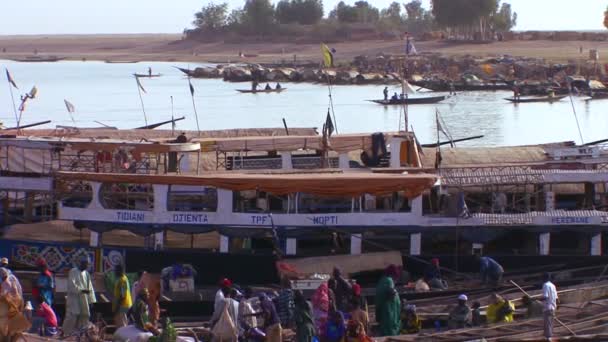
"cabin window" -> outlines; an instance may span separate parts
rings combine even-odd
[[[359,198],[355,199],[348,197],[323,197],[305,193],[300,193],[298,196],[298,213],[347,213],[355,211],[359,211],[360,206],[360,202]]]
[[[380,196],[366,195],[362,198],[364,202],[363,206],[365,211],[370,212],[411,212],[411,204],[409,200],[405,195],[404,192],[393,192],[395,193]]]
[[[267,192],[254,190],[247,190],[243,191],[235,191],[233,198],[233,212],[250,213],[286,213],[293,212],[294,204],[293,195],[275,195]]]
[[[80,181],[74,182],[67,182],[62,184],[62,188],[61,192],[64,194],[61,200],[63,206],[73,208],[87,208],[92,201],[93,197],[93,193],[91,185],[89,183]]]
[[[167,196],[167,211],[180,211],[203,212],[216,212],[218,200],[217,193],[217,189],[212,187],[194,186],[188,186],[170,185]]]
[[[126,210],[131,210],[150,211],[154,209],[154,201],[153,186],[149,184],[136,184],[114,183],[105,183],[101,185],[100,196],[100,202],[105,209]]]

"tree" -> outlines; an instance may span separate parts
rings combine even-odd
[[[345,5],[344,1],[340,1],[334,10],[330,12],[329,17],[332,19],[336,19],[340,22],[347,23],[354,23],[358,21],[357,10],[353,6]]]
[[[318,23],[323,18],[323,5],[321,0],[282,0],[276,5],[275,16],[277,21],[282,24],[298,23],[304,25],[309,25]]]
[[[249,32],[253,33],[262,34],[269,33],[274,27],[274,8],[269,0],[246,0],[243,10],[242,23]]]
[[[381,10],[381,19],[385,22],[392,26],[398,26],[403,23],[403,19],[401,13],[401,5],[397,2],[393,2],[385,9]]]
[[[210,3],[202,8],[200,12],[195,13],[195,19],[192,24],[197,28],[206,31],[216,31],[222,28],[226,25],[226,15],[228,7],[228,3],[224,3],[218,4]]]
[[[492,28],[496,31],[509,31],[516,26],[517,22],[517,13],[512,13],[511,5],[507,3],[503,3],[497,13],[492,16],[492,22],[491,20]]]
[[[414,0],[404,5],[406,11],[407,17],[407,19],[412,20],[418,20],[422,19],[423,16],[425,11],[420,0]]]
[[[365,23],[371,23],[376,22],[380,19],[380,14],[379,10],[371,5],[366,1],[358,1],[354,4],[357,14],[358,22]]]

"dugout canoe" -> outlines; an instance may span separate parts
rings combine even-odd
[[[262,93],[280,93],[286,90],[287,90],[287,88],[273,89],[275,88],[271,89],[267,89],[269,90],[263,89],[259,90],[243,89],[237,89],[235,90],[241,93],[249,93],[253,94]]]
[[[433,96],[429,97],[410,97],[402,99],[396,100],[368,100],[371,102],[386,106],[393,105],[401,105],[408,104],[406,105],[425,104],[433,104],[438,103],[447,99],[447,96]]]
[[[568,96],[565,95],[561,96],[555,96],[551,97],[547,96],[529,97],[521,97],[516,99],[515,97],[506,98],[504,99],[513,103],[531,103],[546,102],[551,103],[560,101],[566,97]]]

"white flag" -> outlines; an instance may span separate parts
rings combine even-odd
[[[75,106],[67,100],[65,98],[64,101],[66,108],[69,113],[75,113]]]

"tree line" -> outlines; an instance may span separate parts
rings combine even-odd
[[[432,0],[432,10],[426,10],[422,5],[421,0],[413,0],[403,4],[395,1],[385,8],[377,8],[367,1],[356,1],[352,6],[342,1],[325,16],[322,0],[281,0],[275,6],[268,0],[246,0],[243,7],[229,11],[227,3],[209,3],[196,13],[192,33],[208,33],[235,32],[246,35],[265,35],[290,31],[285,27],[306,26],[327,27],[331,25],[342,28],[358,24],[363,24],[376,28],[380,31],[394,31],[419,33],[445,29],[454,34],[464,34],[469,38],[472,31],[486,36],[490,32],[508,31],[516,25],[517,14],[512,12],[510,4],[502,3],[498,0]]]

